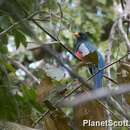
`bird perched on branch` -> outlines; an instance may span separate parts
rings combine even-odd
[[[80,32],[78,33],[74,33],[74,35],[75,35],[77,39],[75,48],[75,54],[81,61],[86,63],[87,65],[88,63],[90,73],[93,75],[97,72],[102,68],[104,67],[104,60],[102,54],[100,53],[89,39],[87,33],[84,33]],[[103,71],[104,70],[102,70],[93,77],[94,84],[94,88],[96,89],[100,87],[102,87]]]

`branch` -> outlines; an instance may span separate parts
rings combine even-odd
[[[124,13],[125,12],[128,16],[130,13],[130,0],[125,0],[125,4],[126,2],[125,7]]]
[[[24,126],[16,123],[10,122],[8,122],[0,121],[0,129],[3,130],[38,130],[40,129],[35,129]]]
[[[106,57],[105,55],[106,60],[105,58],[106,62],[106,65],[110,64],[111,60],[111,52],[112,42],[114,41],[110,42],[109,43],[108,51],[106,51]],[[111,67],[109,67],[106,71],[106,75],[110,78],[111,78]],[[108,82],[108,87],[111,88],[112,86],[110,79]]]
[[[35,81],[33,82],[37,82],[35,83],[40,84],[40,82],[28,69],[19,62],[14,60],[11,60],[12,64],[13,64],[19,68],[20,68],[25,72],[27,72],[25,73]]]
[[[118,26],[124,38],[127,48],[128,52],[130,52],[130,42],[126,33],[123,28],[122,19],[123,18],[120,18],[118,24]]]
[[[120,0],[123,11],[124,9],[124,1],[122,0]]]
[[[103,77],[109,80],[114,83],[114,84],[119,85],[119,83],[106,75],[102,75],[105,76]]]
[[[59,2],[57,2],[58,8],[59,6],[60,14],[60,25],[59,30],[57,36],[58,41],[60,39],[58,38],[60,34],[61,29],[61,25],[63,17],[63,13],[62,8]]]
[[[41,48],[46,45],[50,45],[58,43],[57,41],[51,41],[53,42],[48,42],[44,43],[41,45],[42,44],[38,45],[37,44],[35,45],[29,46],[31,45],[27,46],[27,50],[34,50],[40,48]],[[32,44],[37,42],[26,42],[28,43],[32,43]]]
[[[70,107],[78,105],[82,103],[84,103],[89,102],[94,100],[107,98],[113,96],[115,96],[123,94],[130,92],[130,85],[121,85],[121,87],[117,88],[111,88],[113,89],[109,88],[100,88],[96,90],[94,90],[90,92],[85,92],[77,96],[75,96],[75,98],[71,100],[68,98],[63,101],[59,104],[59,106],[66,107]]]
[[[108,50],[106,52],[106,65],[109,65],[111,62],[111,49],[113,45],[113,42],[115,34],[115,29],[117,25],[118,21],[117,19],[112,26],[109,37],[108,42]],[[111,79],[111,68],[109,67],[106,71],[107,77],[104,78],[107,78],[109,77]],[[111,88],[111,83],[109,80],[108,87]],[[111,80],[111,81],[112,81],[113,80]],[[114,83],[115,83],[115,82],[114,81]]]
[[[112,96],[111,98],[107,100],[108,104],[116,110],[119,114],[123,115],[123,117],[126,117],[124,118],[130,120],[130,115],[124,111],[123,107],[117,102],[119,101],[116,101]]]
[[[107,120],[112,120],[112,116],[110,111],[107,110],[111,107],[109,107],[107,102],[106,101],[105,106],[108,108],[106,109],[105,109],[107,117]],[[112,126],[108,126],[107,129],[108,130],[112,130],[113,129]]]
[[[20,23],[18,22],[17,22],[13,24],[6,29],[4,31],[0,32],[0,37],[4,35],[4,34],[8,32],[14,27]]]
[[[115,33],[115,29],[117,25],[117,22],[119,21],[116,20],[113,25],[110,32],[108,43],[108,50],[106,52],[106,65],[110,64],[111,62],[111,49],[113,45],[113,42]],[[111,78],[111,68],[109,67],[106,71],[107,76],[110,78]],[[108,87],[111,88],[111,83],[109,80]]]
[[[43,118],[44,117],[51,111],[49,109],[45,112],[38,118],[37,119],[32,125],[32,127],[35,127]]]
[[[125,63],[121,63],[122,67],[128,71],[130,74],[130,64]]]

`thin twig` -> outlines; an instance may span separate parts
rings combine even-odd
[[[114,83],[114,84],[119,85],[119,83],[106,75],[102,75],[105,76],[103,77],[109,80]]]
[[[59,37],[61,29],[61,25],[63,16],[63,13],[60,3],[57,3],[59,7],[60,11],[60,25],[59,30],[57,36],[57,39],[60,39],[58,37]]]
[[[124,1],[122,0],[120,0],[123,11],[124,9]]]
[[[0,37],[4,35],[16,26],[23,22],[24,21],[25,21],[33,17],[42,11],[37,11],[35,12],[30,15],[29,15],[21,21],[16,22],[8,27],[8,28],[1,32],[0,33]]]
[[[32,125],[32,127],[35,127],[43,118],[44,117],[51,111],[49,109],[41,115]]]
[[[7,33],[8,32],[14,27],[20,23],[18,22],[17,22],[13,24],[6,29],[4,31],[0,32],[0,37]]]

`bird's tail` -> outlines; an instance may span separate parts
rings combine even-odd
[[[100,72],[94,77],[93,81],[94,79],[94,85],[95,89],[102,87],[102,82],[103,76],[103,72]]]
[[[95,89],[102,87],[103,73],[104,73],[103,70],[101,71],[97,74],[95,75],[93,79],[94,79],[94,83]],[[94,67],[93,70],[93,74],[95,74],[98,70],[103,68],[104,66],[104,60],[101,54],[101,53],[98,52],[98,67]]]

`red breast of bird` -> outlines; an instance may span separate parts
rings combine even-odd
[[[83,60],[83,56],[84,57],[90,53],[88,49],[84,44],[83,42],[79,47],[75,54],[80,60]]]

